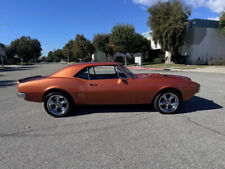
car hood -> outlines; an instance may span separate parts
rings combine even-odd
[[[162,78],[169,79],[173,79],[188,80],[192,80],[190,78],[183,76],[174,75],[160,74],[155,73],[152,73],[148,74],[136,74],[136,77],[139,78],[151,78],[155,79]]]

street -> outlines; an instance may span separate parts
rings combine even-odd
[[[166,168],[176,169],[189,168],[206,168],[210,169],[215,168],[225,168],[225,74],[215,73],[211,73],[168,71],[140,70],[131,70],[136,73],[158,73],[184,75],[201,84],[200,92],[191,100],[184,103],[181,109],[177,114],[171,115],[163,115],[153,110],[153,105],[115,106],[94,106],[78,107],[76,111],[69,117],[63,118],[53,118],[46,113],[42,104],[24,101],[16,96],[16,81],[21,78],[38,75],[49,75],[66,66],[66,64],[54,63],[50,64],[38,64],[33,66],[13,67],[0,71],[0,169],[42,168],[46,169],[61,168],[73,168],[92,169],[109,168],[118,169],[127,168],[131,169]]]

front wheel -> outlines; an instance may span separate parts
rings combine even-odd
[[[163,114],[170,114],[174,113],[179,109],[181,101],[182,100],[180,94],[174,91],[164,91],[160,93],[155,97],[154,104],[154,108],[158,111]]]
[[[51,115],[51,116],[58,117],[63,117],[68,116],[71,111],[72,107],[72,102],[69,96],[66,94],[62,92],[53,92],[49,94],[45,97],[44,103],[44,107],[47,113]]]

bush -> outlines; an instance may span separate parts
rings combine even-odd
[[[177,54],[173,56],[172,57],[172,61],[177,64],[186,64],[186,56],[180,55],[181,54]]]
[[[225,58],[220,58],[218,59],[214,59],[209,61],[208,64],[209,65],[219,65],[217,66],[225,65]]]
[[[123,63],[124,61],[123,62],[123,57],[121,56],[117,56],[119,57],[114,58],[114,62],[116,62]]]
[[[5,60],[5,64],[10,65],[16,65],[21,63],[21,60],[18,58],[8,58]]]
[[[148,61],[153,62],[154,59],[157,58],[165,57],[165,53],[163,51],[159,50],[150,50],[148,56],[149,54],[148,58],[145,59],[145,61]]]
[[[165,59],[161,57],[159,58],[154,58],[153,60],[153,64],[161,64],[165,62],[164,60]]]

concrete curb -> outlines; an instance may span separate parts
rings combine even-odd
[[[167,71],[182,72],[193,72],[208,73],[220,73],[225,74],[225,68],[220,70],[221,69],[215,68],[210,70],[206,68],[192,69],[181,69],[165,68],[151,68],[135,67],[127,67],[131,69],[142,70],[150,70],[163,71]]]
[[[150,68],[136,67],[127,67],[131,69],[144,70],[156,70],[163,71],[165,69],[159,68]]]

